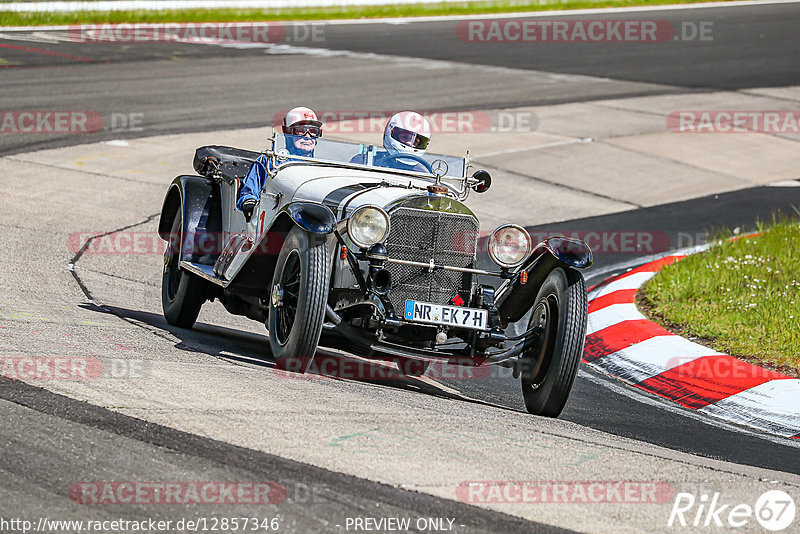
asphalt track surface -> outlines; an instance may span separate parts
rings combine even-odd
[[[580,101],[611,97],[800,84],[800,31],[800,5],[784,5],[661,12],[643,18],[695,23],[713,21],[714,41],[699,43],[607,44],[589,47],[572,44],[544,44],[532,54],[529,48],[502,44],[478,45],[453,39],[455,23],[326,25],[325,43],[292,43],[301,46],[522,69],[610,79],[601,89],[577,82],[567,91],[533,91],[523,83],[453,88],[433,69],[412,80],[374,79],[353,86],[346,73],[337,72],[336,57],[305,55],[264,55],[264,50],[160,43],[142,45],[22,41],[0,35],[0,55],[6,62],[0,80],[2,109],[91,109],[103,113],[142,113],[147,118],[145,131],[105,131],[90,135],[0,135],[0,152],[7,154],[115,138],[263,125],[265,110],[285,109],[299,102],[314,101],[315,107],[340,109],[402,107],[421,109],[479,109]],[[378,504],[420,514],[458,517],[468,531],[509,531],[550,529],[505,515],[365,481],[180,432],[80,403],[19,382],[0,380],[0,394],[8,422],[0,432],[4,444],[36,448],[45,463],[53,434],[107,440],[109,447],[98,452],[99,470],[151,469],[141,458],[178,458],[182,473],[206,473],[213,468],[219,479],[252,479],[262,473],[285,472],[298,486],[315,482],[336,489],[337,496],[312,507],[306,523],[292,512],[296,530],[323,529],[353,511],[372,510]],[[685,452],[800,475],[797,448],[738,429],[690,417],[660,401],[589,370],[581,372],[562,418],[588,427]],[[656,230],[670,234],[672,249],[682,244],[678,235],[697,237],[713,227],[752,229],[757,219],[768,219],[777,208],[789,214],[800,201],[800,189],[763,187],[667,205],[551,225],[546,228]],[[6,476],[21,480],[37,480],[39,484],[2,495],[22,507],[47,509],[41,493],[51,473],[28,459],[6,462]],[[470,397],[517,411],[521,409],[518,383],[500,380],[450,384]],[[222,345],[253,352],[252,346],[244,341],[188,332],[184,334],[213,355]],[[635,261],[636,254],[597,255],[594,273],[622,261]],[[163,328],[163,319],[126,310],[116,311]],[[114,452],[114,440],[126,441],[120,450],[140,449],[129,457]],[[72,470],[66,459],[53,465],[53,472]],[[76,475],[92,479],[85,469]]]
[[[376,78],[371,72],[355,73],[358,80],[370,80],[354,89],[350,78],[337,69],[337,58],[316,58],[293,54],[266,57],[262,48],[228,48],[169,43],[82,43],[63,37],[50,43],[9,39],[14,33],[0,31],[0,49],[3,59],[3,109],[47,109],[55,93],[62,109],[96,111],[106,116],[112,113],[143,113],[145,133],[105,131],[83,137],[80,142],[129,136],[264,125],[264,111],[290,109],[298,101],[314,101],[319,109],[494,109],[637,95],[701,92],[715,90],[794,85],[800,83],[800,35],[797,31],[800,7],[790,4],[649,12],[644,15],[627,14],[580,16],[573,19],[662,20],[677,28],[711,23],[712,40],[598,43],[536,43],[534,47],[513,43],[464,42],[457,37],[458,21],[405,24],[338,24],[322,26],[322,39],[312,40],[311,26],[287,27],[288,46],[459,62],[476,67],[499,67],[605,79],[604,84],[584,83],[536,85],[520,78],[498,83],[496,74],[488,81],[476,71],[474,84],[453,86],[448,71],[420,68],[419,76],[404,79]],[[0,137],[0,150],[5,154],[78,142],[74,136],[17,135]]]
[[[457,518],[458,532],[521,532],[564,533],[568,530],[528,521],[449,500],[409,491],[310,466],[282,458],[179,431],[116,413],[16,381],[0,379],[0,394],[4,423],[0,436],[3,453],[3,513],[32,517],[38,514],[44,517],[69,516],[49,495],[65,497],[63,480],[101,480],[110,473],[132,473],[138,480],[163,480],[167,473],[185,480],[222,480],[231,481],[280,480],[286,491],[280,512],[260,517],[279,517],[280,531],[303,532],[340,531],[348,516],[364,516]],[[156,521],[209,516],[208,508],[185,506],[179,512],[164,506],[143,504],[96,515],[96,519],[136,520],[146,516]],[[218,507],[217,512],[229,517],[252,517],[252,507]],[[65,443],[71,443],[69,454],[63,454]],[[82,459],[91,458],[91,467],[87,468]],[[98,442],[108,445],[99,449],[91,445]]]

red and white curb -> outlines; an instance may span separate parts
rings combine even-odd
[[[743,361],[690,341],[669,331],[649,320],[638,311],[635,300],[637,290],[662,267],[683,258],[684,254],[675,254],[650,262],[604,281],[589,289],[589,317],[583,362],[642,389],[699,412],[781,436],[800,439],[800,380]]]

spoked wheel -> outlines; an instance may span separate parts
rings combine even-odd
[[[557,418],[566,403],[582,357],[588,314],[587,295],[583,278],[579,272],[571,269],[556,268],[546,278],[537,295],[529,323],[529,328],[539,327],[541,332],[538,342],[534,347],[523,354],[521,386],[526,408],[529,413]]]
[[[287,259],[279,283],[274,286],[272,298],[276,301],[276,326],[275,337],[278,344],[285,345],[288,341],[296,317],[301,279],[301,268],[298,250],[292,250]]]
[[[191,328],[196,320],[202,305],[207,300],[203,281],[192,274],[179,269],[182,226],[182,216],[180,210],[176,213],[170,233],[169,240],[164,257],[164,267],[162,277],[162,307],[165,318],[169,324],[185,328]]]
[[[322,330],[328,293],[330,273],[330,260],[325,236],[317,236],[294,227],[287,236],[278,258],[270,292],[269,316],[267,324],[271,348],[278,367],[285,370],[302,373],[306,371],[313,360]]]

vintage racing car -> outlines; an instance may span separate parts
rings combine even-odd
[[[361,356],[395,361],[407,375],[422,374],[431,361],[474,366],[499,365],[514,368],[514,378],[520,377],[525,404],[529,413],[557,417],[564,407],[581,361],[587,321],[587,295],[581,270],[592,263],[592,252],[583,242],[555,235],[534,246],[525,228],[506,223],[481,240],[478,219],[464,203],[470,191],[485,192],[492,183],[487,171],[470,172],[469,153],[465,158],[433,154],[384,156],[377,165],[382,147],[319,138],[312,158],[290,154],[286,148],[292,136],[273,132],[265,153],[211,145],[197,149],[193,165],[199,174],[178,176],[168,187],[157,231],[167,243],[162,280],[162,307],[168,323],[190,329],[205,301],[217,299],[228,311],[266,324],[272,353],[280,368],[304,373],[320,345],[342,349]],[[242,181],[253,161],[262,154],[267,158],[268,177],[250,221],[235,207]],[[387,165],[386,159],[406,162],[402,169]],[[489,263],[480,246],[492,261],[491,268],[479,268],[478,261]]]

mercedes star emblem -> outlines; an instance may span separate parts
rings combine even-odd
[[[449,168],[448,164],[442,159],[436,159],[432,164],[431,168],[433,173],[438,177],[444,176],[448,172]]]

